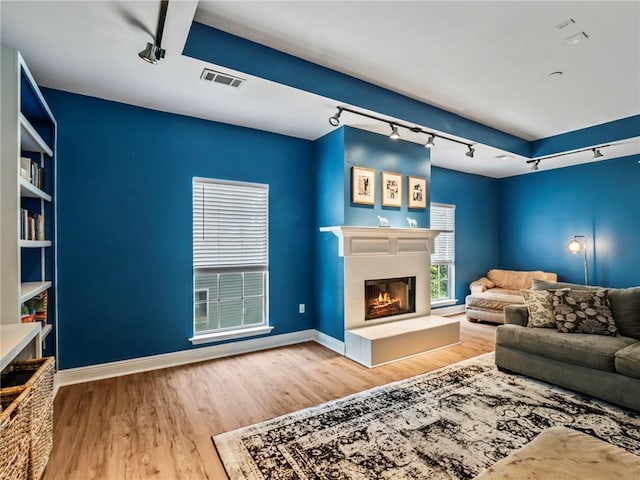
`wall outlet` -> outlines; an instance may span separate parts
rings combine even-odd
[[[304,314],[305,312],[305,304],[299,304],[299,312],[300,314]]]

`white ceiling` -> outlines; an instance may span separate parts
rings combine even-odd
[[[318,138],[332,129],[327,120],[339,102],[180,55],[193,18],[198,21],[366,80],[526,139],[535,139],[640,114],[640,2],[480,2],[372,2],[170,1],[163,43],[168,55],[154,67],[136,57],[155,32],[160,1],[58,2],[2,1],[0,5],[2,45],[19,49],[39,84],[68,91],[186,115],[256,128],[308,139]],[[465,147],[440,141],[431,156],[435,165],[499,178],[530,171],[524,158],[497,159],[498,150],[478,144],[475,159],[464,156]],[[205,65],[236,74],[249,80],[237,90],[205,82],[198,78]],[[541,162],[540,170],[591,161],[591,155],[584,152]],[[606,159],[640,152],[639,138],[603,150]],[[344,115],[343,123],[384,133],[387,126]],[[572,47],[564,38],[584,30],[590,38]],[[558,32],[552,27],[571,17],[576,23]],[[547,73],[558,70],[565,72],[559,80],[548,80]],[[424,142],[424,138],[412,138],[403,132],[403,138]]]

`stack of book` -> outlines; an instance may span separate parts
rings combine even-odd
[[[39,166],[38,162],[34,161],[29,158],[21,157],[21,164],[20,173],[21,177],[28,181],[39,189],[43,188],[44,173],[44,169]]]
[[[21,209],[21,234],[20,238],[24,240],[36,240],[41,241],[45,240],[44,229],[44,214],[40,214],[30,215],[27,209]]]

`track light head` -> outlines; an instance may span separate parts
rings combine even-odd
[[[601,152],[599,148],[594,148],[592,149],[593,155],[593,159],[595,159],[600,158],[604,156]]]
[[[471,145],[468,145],[468,151],[464,154],[467,156],[471,158],[475,157],[474,156],[475,150]]]
[[[390,124],[390,126],[392,130],[389,136],[389,138],[393,139],[394,140],[400,139],[400,137],[397,126],[393,124]]]
[[[539,165],[541,160],[539,159],[532,163],[531,170],[534,171],[538,171],[539,169]]]
[[[431,148],[435,146],[434,139],[435,141],[435,136],[432,134],[430,134],[425,145],[426,148]]]
[[[159,60],[165,57],[165,50],[149,42],[148,41],[146,47],[137,55],[141,58],[147,62],[153,64],[157,64],[158,60]]]
[[[342,111],[342,109],[338,107],[338,110],[336,114],[329,118],[329,121],[330,125],[334,126],[338,126],[340,123],[340,118]]]

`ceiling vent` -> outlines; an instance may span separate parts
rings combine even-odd
[[[205,68],[202,73],[200,78],[207,81],[219,84],[233,87],[238,88],[247,80],[237,77],[228,74]]]

